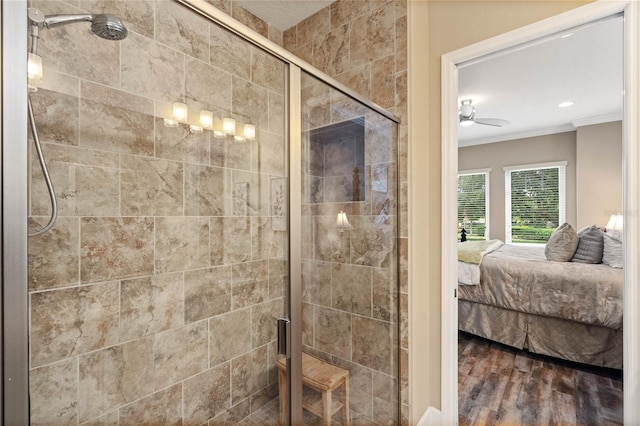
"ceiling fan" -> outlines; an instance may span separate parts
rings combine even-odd
[[[475,118],[476,111],[471,99],[466,99],[461,101],[461,105],[458,111],[459,122],[461,126],[469,126],[475,123],[478,124],[491,126],[496,127],[501,127],[509,124],[509,121],[501,119],[491,118]]]

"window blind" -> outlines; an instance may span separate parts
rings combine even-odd
[[[465,228],[467,240],[483,240],[488,238],[488,172],[462,174],[458,175],[458,234],[460,239],[461,231]]]
[[[549,165],[541,167],[526,167],[505,169],[505,197],[506,237],[507,243],[532,243],[545,244],[556,228],[565,221],[566,214],[565,209],[565,171],[566,167],[564,163],[558,165]]]

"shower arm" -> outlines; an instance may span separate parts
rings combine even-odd
[[[52,28],[70,23],[79,22],[93,22],[95,16],[91,14],[62,14],[45,16],[39,9],[33,8],[28,8],[28,17],[30,24],[30,34],[32,42],[31,45],[30,52],[36,54],[37,52],[37,46],[41,28]]]
[[[95,16],[91,14],[61,14],[59,15],[51,15],[47,16],[42,23],[43,26],[47,28],[52,28],[70,23],[79,22],[92,22]]]

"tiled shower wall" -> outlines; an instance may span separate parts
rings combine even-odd
[[[400,323],[400,353],[402,416],[403,422],[407,422],[409,409],[408,390],[408,353],[409,345],[407,320],[408,316],[408,214],[407,193],[408,184],[407,153],[408,142],[407,133],[407,0],[338,0],[330,5],[283,33],[283,46],[290,51],[357,92],[395,114],[400,119],[398,145],[398,176],[400,187],[398,196],[400,223],[399,235],[400,301],[399,305]]]
[[[276,396],[275,353],[275,318],[282,315],[287,253],[282,211],[277,208],[284,179],[284,65],[171,1],[86,1],[37,1],[32,4],[46,14],[106,12],[123,17],[131,33],[123,42],[104,41],[90,34],[85,23],[42,31],[38,52],[43,56],[45,77],[41,89],[33,95],[34,110],[59,203],[60,216],[52,231],[29,240],[31,423],[36,424],[118,423],[123,424],[214,424],[243,418]],[[210,131],[193,135],[185,124],[172,128],[163,126],[162,116],[171,102],[182,101],[195,110],[202,108],[257,125],[256,142],[236,143],[232,138],[216,139]],[[30,228],[47,222],[49,207],[42,174],[33,155],[30,188]]]

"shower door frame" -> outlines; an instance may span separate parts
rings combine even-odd
[[[0,392],[0,419],[7,424],[29,424],[28,374],[29,368],[28,335],[27,256],[27,184],[28,180],[27,117],[27,37],[3,37],[2,44],[2,173],[0,180],[2,187],[2,243],[0,250],[2,258],[2,303],[0,307],[2,316],[0,366],[3,382]],[[290,379],[287,387],[290,424],[302,424],[302,258],[302,141],[301,76],[303,71],[325,82],[337,90],[397,124],[401,121],[396,116],[259,34],[203,0],[172,0],[189,8],[284,62],[287,66],[286,97],[288,101],[288,112],[285,116],[286,135],[288,146],[287,165],[289,184],[288,210],[289,238],[288,251],[289,277],[287,315],[291,322],[287,364]],[[27,34],[27,2],[21,1],[2,2],[2,34]],[[396,266],[396,275],[400,272]]]
[[[2,206],[2,331],[2,352],[1,356],[2,382],[1,394],[2,398],[1,417],[3,424],[29,424],[28,372],[27,251],[27,120],[27,38],[18,35],[27,33],[27,1],[2,1],[2,11]],[[6,34],[16,34],[8,38]]]

